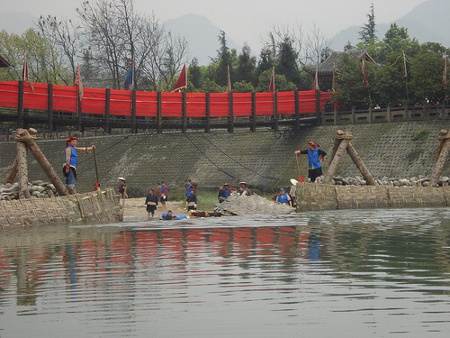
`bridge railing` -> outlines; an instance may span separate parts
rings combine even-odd
[[[312,115],[318,118],[326,103],[330,100],[331,94],[313,90],[306,91],[274,92],[221,93],[151,92],[131,90],[118,90],[106,88],[83,88],[83,96],[79,99],[76,87],[18,81],[0,81],[0,109],[10,112],[9,116],[11,120],[17,119],[19,128],[26,124],[47,121],[50,130],[55,130],[55,124],[72,124],[80,130],[87,126],[101,126],[108,132],[114,126],[129,126],[134,133],[139,128],[155,128],[160,132],[165,128],[186,130],[190,126],[200,125],[207,131],[214,127],[226,127],[231,133],[235,126],[245,126],[254,129],[260,123],[272,124],[277,129],[279,120],[288,117],[299,121],[302,116]]]

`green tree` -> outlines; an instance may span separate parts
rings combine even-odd
[[[0,52],[10,63],[12,66],[2,71],[1,76],[3,80],[17,80],[21,79],[21,73],[26,55],[27,59],[29,72],[29,80],[32,82],[37,82],[67,85],[72,85],[72,72],[66,66],[62,65],[60,55],[55,47],[49,43],[46,37],[38,34],[34,29],[30,28],[20,36],[16,34],[10,34],[3,30],[0,33]]]
[[[189,66],[188,71],[188,88],[189,90],[189,85],[192,85],[193,89],[199,89],[201,86],[201,80],[202,76],[200,67],[198,64],[198,59],[194,57]]]
[[[374,6],[372,2],[370,8],[370,13],[367,14],[368,19],[368,23],[363,26],[359,32],[359,36],[361,41],[364,43],[370,43],[368,42],[377,40],[375,27],[376,27],[375,21]]]
[[[235,79],[235,82],[245,81],[253,84],[255,83],[255,79],[256,57],[252,56],[250,47],[245,43],[241,52],[238,57],[236,71],[234,79]]]

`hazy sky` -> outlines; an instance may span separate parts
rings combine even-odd
[[[310,33],[315,25],[326,38],[331,38],[340,31],[350,26],[361,26],[367,22],[367,15],[370,10],[370,3],[374,4],[376,23],[380,24],[392,21],[406,14],[418,4],[427,0],[276,0],[270,1],[262,0],[133,0],[137,10],[151,15],[152,11],[161,22],[191,13],[202,15],[208,18],[215,25],[226,32],[229,37],[241,45],[246,42],[253,47],[259,45],[261,36],[266,37],[273,26],[288,26],[301,25],[304,33]],[[0,7],[0,12],[18,11],[29,12],[36,16],[50,14],[59,17],[72,17],[76,15],[75,9],[81,2],[77,0],[5,0]]]

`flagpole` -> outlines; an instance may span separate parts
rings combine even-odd
[[[409,103],[409,92],[408,87],[407,74],[406,57],[404,51],[402,51],[403,55],[404,71],[405,88],[406,90],[406,105],[404,106],[408,107]]]

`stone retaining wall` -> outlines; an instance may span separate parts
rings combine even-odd
[[[127,180],[129,197],[141,197],[159,181],[165,181],[169,189],[169,196],[177,189],[181,190],[184,183],[189,178],[198,183],[199,189],[217,189],[218,185],[228,182],[235,185],[240,181],[247,181],[253,190],[277,191],[279,187],[290,188],[290,178],[297,179],[299,175],[293,151],[297,149],[306,149],[306,141],[312,140],[320,144],[322,149],[331,154],[336,130],[350,131],[353,136],[352,143],[364,162],[375,178],[389,177],[406,178],[421,175],[430,176],[433,170],[436,158],[439,130],[450,129],[450,121],[427,121],[308,127],[301,128],[298,136],[294,139],[275,138],[273,132],[268,128],[261,128],[254,132],[238,128],[233,134],[222,130],[214,130],[207,134],[202,131],[182,132],[125,134],[84,138],[80,135],[79,146],[97,145],[98,171],[103,188],[117,188],[117,177],[124,176]],[[81,153],[78,174],[77,191],[82,192],[92,191],[96,182],[95,164],[92,154]],[[35,140],[57,172],[62,174],[62,168],[65,138],[55,140]],[[16,155],[16,145],[14,140],[10,142],[0,142],[0,179],[4,179]],[[346,153],[340,162],[337,175],[346,176],[356,176],[360,173]],[[29,180],[48,180],[35,160],[29,156]],[[306,155],[300,158],[300,176],[307,177]],[[442,175],[450,176],[450,163],[446,163]],[[324,169],[326,170],[329,163],[326,156]]]

